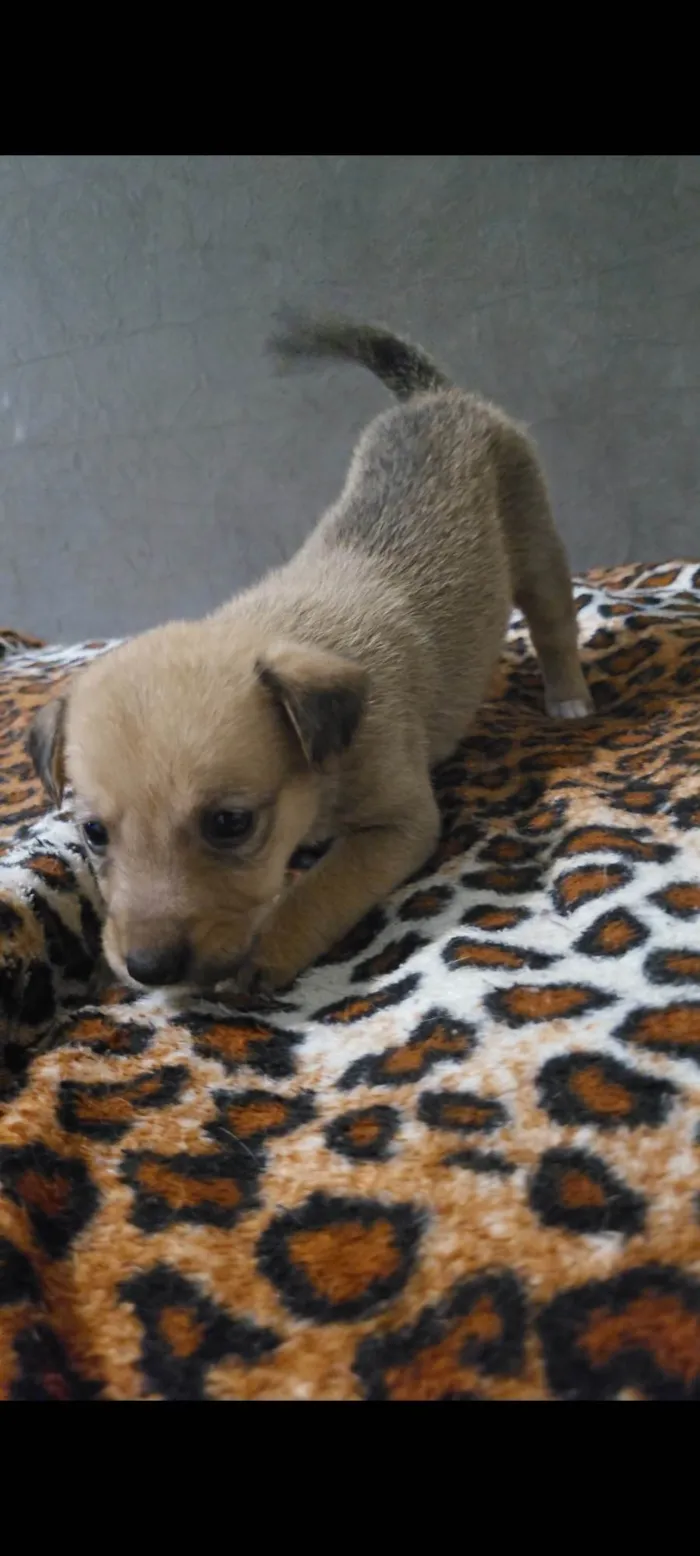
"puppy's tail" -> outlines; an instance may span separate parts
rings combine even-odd
[[[269,340],[268,347],[281,364],[289,366],[300,365],[312,359],[341,359],[355,361],[372,371],[400,401],[405,401],[420,393],[440,391],[451,387],[449,379],[444,376],[424,351],[380,326],[365,325],[334,316],[316,319],[285,309],[278,317],[279,329]]]

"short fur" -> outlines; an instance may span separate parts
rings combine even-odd
[[[258,973],[275,986],[286,985],[428,858],[439,834],[430,770],[451,753],[467,730],[489,686],[514,598],[527,616],[544,675],[547,708],[554,717],[584,717],[592,707],[580,667],[569,568],[554,526],[540,463],[524,431],[495,407],[450,385],[425,354],[384,330],[338,321],[295,320],[274,344],[287,360],[326,356],[360,361],[379,375],[403,403],[375,418],[358,441],[343,491],[291,561],[201,621],[172,623],[141,635],[91,664],[73,683],[64,708],[41,714],[31,744],[36,763],[54,798],[64,780],[73,788],[78,820],[99,819],[109,830],[109,846],[96,863],[106,905],[105,954],[116,974],[128,979],[127,965],[167,964],[172,946],[187,948],[181,981],[204,988],[234,978],[241,989]],[[234,853],[217,855],[203,842],[198,829],[203,809],[242,807],[256,812],[255,834]],[[290,886],[288,863],[297,846],[331,837],[336,841],[317,865]]]

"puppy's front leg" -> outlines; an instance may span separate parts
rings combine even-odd
[[[435,845],[439,830],[438,810],[431,792],[418,811],[393,823],[353,833],[341,838],[331,849],[290,891],[261,933],[255,955],[255,964],[264,981],[282,988],[338,941],[372,908],[425,862]]]

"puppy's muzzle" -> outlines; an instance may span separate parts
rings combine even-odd
[[[147,987],[158,987],[186,983],[190,971],[192,960],[191,950],[187,942],[181,941],[158,947],[136,948],[130,951],[126,958],[126,968],[129,975],[135,982]]]
[[[249,954],[228,958],[225,962],[199,963],[192,946],[183,940],[154,947],[133,948],[125,958],[126,971],[132,980],[143,987],[154,988],[183,985],[198,989],[203,993],[212,992],[219,984],[236,980],[244,989],[250,980],[253,970]]]

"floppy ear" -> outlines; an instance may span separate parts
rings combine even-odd
[[[366,674],[359,666],[335,654],[313,647],[287,642],[280,642],[271,645],[256,665],[256,672],[262,685],[268,690],[297,738],[309,764],[315,767],[321,766],[328,757],[340,754],[351,744],[363,712],[366,694]]]
[[[65,772],[63,751],[66,698],[56,698],[43,706],[34,717],[27,738],[26,747],[36,771],[54,804],[60,804],[65,784]]]

